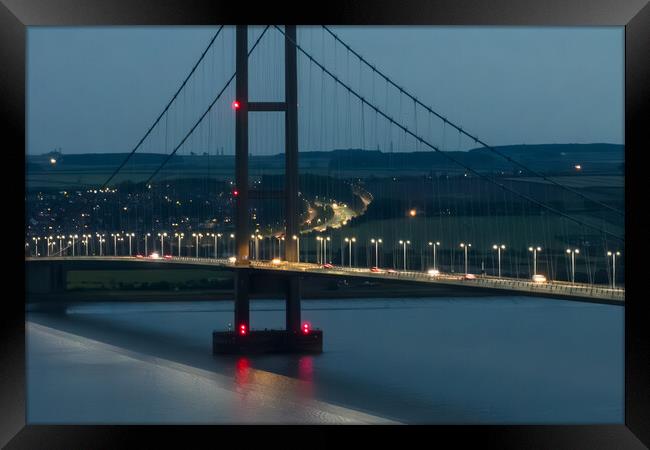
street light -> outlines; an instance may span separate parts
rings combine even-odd
[[[404,271],[408,270],[407,269],[407,260],[406,256],[407,249],[406,251],[406,246],[411,244],[409,240],[405,241],[401,240],[399,242],[400,245],[403,245],[403,263]]]
[[[106,235],[104,234],[96,233],[99,243],[100,253],[99,255],[102,256],[103,254],[102,243],[106,241],[102,238]]]
[[[494,244],[492,248],[498,251],[498,277],[501,278],[501,250],[505,250],[506,246],[503,244]]]
[[[62,252],[63,250],[63,239],[65,239],[65,236],[61,235],[57,235],[57,237],[59,240],[59,256],[63,256]]]
[[[349,244],[349,266],[351,269],[352,265],[352,243],[357,241],[355,237],[349,238],[346,237],[344,240],[345,240],[345,242]]]
[[[148,245],[147,247],[148,237],[152,236],[151,235],[151,233],[147,233],[144,235],[145,245],[145,256],[148,256]]]
[[[300,238],[296,235],[294,235],[293,234],[292,239],[296,241],[297,251],[297,262],[300,262]]]
[[[127,238],[128,236],[129,242],[129,256],[132,256],[132,238],[136,235],[133,233],[126,233]]]
[[[571,255],[571,282],[575,284],[575,255],[579,253],[579,249],[567,249],[566,252]]]
[[[112,238],[113,236],[114,242],[114,256],[117,256],[117,238],[120,236],[119,233],[115,234],[111,233]]]
[[[196,241],[196,256],[198,259],[199,255],[199,239],[203,237],[204,236],[200,233],[192,233],[192,236],[195,237]]]
[[[616,273],[616,256],[620,256],[620,251],[614,251],[616,252],[609,251],[608,250],[607,255],[612,257],[612,289],[616,288],[615,287]]]
[[[321,256],[322,252],[323,242],[323,237],[321,236],[317,236],[316,239],[318,241],[317,248],[317,253],[316,255],[317,263],[321,264],[322,260]]]
[[[432,247],[433,251],[433,269],[436,270],[436,247],[439,246],[440,246],[440,242],[436,241],[437,242],[428,242],[428,245]]]
[[[34,237],[32,238],[35,242],[35,250],[34,256],[38,256],[38,241],[42,239],[39,237]],[[48,255],[49,253],[49,244],[48,246]]]
[[[158,233],[159,238],[160,236],[161,244],[161,251],[160,253],[161,257],[164,256],[164,237],[168,236],[166,232],[162,232],[164,233]]]
[[[214,239],[214,258],[217,259],[218,257],[218,238],[222,237],[222,234],[220,233],[213,233]]]
[[[468,250],[472,245],[471,243],[465,244],[466,243],[461,243],[459,247],[464,248],[465,264],[465,274],[468,274]]]
[[[53,238],[52,236],[48,236],[46,237],[47,243],[47,255],[49,258],[50,254],[50,240],[54,239]]]
[[[328,236],[327,236],[324,241],[325,248],[324,249],[324,253],[326,262],[332,263],[331,252],[331,245],[330,248],[330,256],[328,260],[327,255],[327,242],[330,242],[331,240],[332,239]]]
[[[274,237],[278,240],[278,258],[281,258],[281,241],[284,240],[283,237],[277,236]],[[275,256],[275,252],[274,255],[272,256]]]
[[[263,237],[259,232],[256,236],[256,234],[252,234],[251,237],[254,241],[255,260],[259,260],[260,259],[259,246],[259,240],[264,238]]]
[[[533,252],[534,261],[533,268],[533,275],[536,275],[537,273],[537,269],[536,271],[537,266],[536,259],[537,252],[541,251],[542,249],[541,247],[537,246],[538,247],[534,247],[530,246],[528,250],[531,252]]]
[[[91,236],[92,235],[83,234],[82,236],[84,239],[85,255],[88,256],[89,254],[89,249],[88,240]]]
[[[72,255],[74,258],[75,254],[75,239],[78,239],[78,235],[74,234],[76,235],[70,235],[69,237],[72,241]]]
[[[184,236],[184,233],[175,233],[174,236],[178,238],[178,257],[182,256],[181,255],[181,241]]]
[[[379,267],[378,260],[378,244],[381,244],[383,239],[377,238],[378,239],[372,238],[370,242],[375,244],[375,263],[376,261],[375,267]]]

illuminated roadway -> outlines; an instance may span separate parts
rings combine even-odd
[[[614,288],[583,283],[574,283],[558,281],[549,281],[541,283],[520,279],[479,275],[472,279],[464,279],[464,274],[451,274],[443,273],[433,276],[425,272],[381,269],[378,273],[365,268],[333,266],[328,268],[312,263],[289,263],[284,261],[279,264],[268,261],[250,260],[250,268],[259,270],[288,272],[332,276],[358,277],[369,279],[386,280],[459,286],[514,291],[524,294],[548,295],[603,300],[624,305],[625,290],[621,288]],[[223,267],[233,269],[240,267],[229,259],[217,258],[174,257],[168,259],[162,258],[119,256],[66,256],[62,257],[26,257],[26,261],[88,261],[139,262],[143,264],[161,264]]]

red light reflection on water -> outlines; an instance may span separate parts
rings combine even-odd
[[[250,381],[251,371],[250,361],[246,357],[241,357],[236,361],[235,372],[235,382],[238,387],[243,387]]]

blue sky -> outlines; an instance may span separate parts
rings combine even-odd
[[[622,27],[543,28],[521,27],[340,27],[331,28],[369,60],[417,96],[492,145],[588,142],[624,143],[624,31]],[[60,146],[64,153],[115,152],[129,151],[160,112],[214,34],[216,27],[93,27],[73,28],[29,27],[28,32],[28,63],[27,98],[28,154],[39,154]],[[306,27],[299,32],[306,46],[317,32]],[[210,98],[213,92],[208,90],[203,97]]]

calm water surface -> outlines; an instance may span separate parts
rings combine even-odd
[[[624,312],[623,307],[530,297],[488,297],[476,298],[303,300],[303,319],[324,330],[324,353],[316,356],[283,355],[242,357],[212,356],[210,335],[214,329],[225,329],[232,320],[233,302],[107,303],[70,307],[66,314],[27,313],[27,419],[31,423],[379,423],[388,420],[404,423],[623,423],[624,387]],[[252,301],[251,324],[253,328],[283,328],[284,304],[279,300]]]

